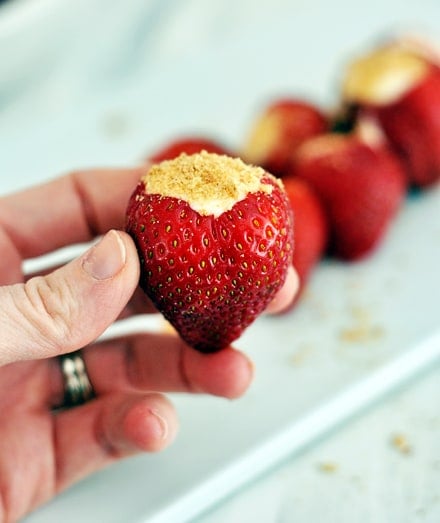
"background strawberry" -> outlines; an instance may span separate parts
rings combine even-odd
[[[386,107],[376,108],[374,110],[390,142],[407,165],[407,172],[411,183],[416,186],[426,187],[440,180],[440,69],[432,68],[426,79],[416,87],[409,91],[403,99]]]
[[[212,153],[232,155],[227,148],[218,142],[208,138],[197,136],[187,136],[176,139],[168,143],[148,157],[148,161],[155,163],[175,158],[184,152],[189,155],[205,151]]]
[[[253,124],[248,138],[241,151],[240,156],[247,162],[261,166],[273,174],[282,177],[288,172],[295,150],[307,139],[327,131],[329,125],[326,116],[315,106],[309,102],[295,98],[284,98],[275,100],[266,107]]]
[[[292,306],[298,301],[313,269],[322,257],[325,251],[329,234],[326,214],[322,204],[312,187],[305,181],[299,178],[287,177],[283,179],[285,190],[290,202],[293,212],[295,218],[294,223],[294,241],[295,247],[292,260],[293,265],[299,275],[300,285],[295,300]]]
[[[343,83],[343,96],[346,103],[360,107],[363,113],[373,115],[380,124],[391,145],[404,162],[409,181],[413,185],[423,187],[431,185],[440,179],[440,69],[438,61],[434,61],[434,55],[421,48],[402,41],[398,41],[374,50],[356,60],[348,67]]]
[[[370,253],[380,242],[404,198],[406,191],[405,175],[400,162],[388,149],[384,143],[368,143],[356,133],[346,135],[331,133],[310,140],[299,149],[293,171],[295,175],[311,184],[324,206],[330,229],[330,246],[333,254],[344,259],[351,260],[360,258]]]
[[[215,351],[227,346],[263,311],[285,280],[287,268],[291,263],[293,238],[291,209],[286,196],[279,182],[261,168],[247,166],[241,160],[202,152],[193,156],[182,155],[175,159],[153,166],[139,183],[130,200],[127,212],[127,230],[136,241],[141,263],[141,285],[156,306],[177,330],[186,342],[201,351]]]

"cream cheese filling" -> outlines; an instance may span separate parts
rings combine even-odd
[[[429,63],[421,57],[408,50],[396,45],[389,45],[353,62],[348,68],[342,88],[345,100],[349,102],[379,105],[386,105],[397,101],[422,80],[429,70]]]

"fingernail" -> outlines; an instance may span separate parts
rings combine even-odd
[[[86,253],[82,263],[84,270],[95,279],[100,280],[105,280],[114,277],[122,269],[125,264],[126,258],[126,252],[124,243],[117,232],[113,230],[107,233],[101,240]]]
[[[160,439],[164,440],[167,439],[168,435],[168,425],[166,421],[162,416],[158,414],[157,410],[153,409],[150,409],[149,411],[151,415],[155,418],[159,427],[160,435]]]

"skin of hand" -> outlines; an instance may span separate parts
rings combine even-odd
[[[185,345],[177,336],[169,334],[146,334],[94,344],[94,340],[118,317],[146,311],[151,305],[138,290],[139,263],[133,240],[123,232],[125,209],[129,196],[144,171],[146,167],[123,170],[99,170],[73,173],[21,192],[0,198],[0,522],[14,522],[74,483],[119,459],[140,452],[154,452],[163,449],[173,441],[178,429],[177,413],[163,393],[179,391],[210,394],[232,399],[243,394],[251,382],[253,371],[252,362],[242,353],[230,347],[214,354],[202,354]],[[63,383],[56,356],[81,348],[96,396],[93,400],[81,406],[66,410],[55,409],[63,400]],[[26,280],[22,271],[22,260],[41,255],[67,245],[94,240],[99,235],[103,235],[101,240],[80,257],[48,274],[36,275]],[[293,300],[298,278],[292,269],[284,286],[268,309],[272,314],[281,311]]]

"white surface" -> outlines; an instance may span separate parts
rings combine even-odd
[[[440,416],[437,400],[440,396],[440,368],[436,368],[421,378],[409,384],[373,408],[352,420],[348,425],[287,460],[282,465],[235,494],[229,499],[194,521],[197,523],[305,523],[326,521],[333,523],[438,523],[440,512]],[[395,437],[401,437],[404,444],[401,449],[394,442]]]
[[[256,110],[267,99],[282,93],[306,94],[325,104],[333,102],[339,73],[348,57],[392,28],[405,27],[433,34],[439,29],[440,6],[433,2],[371,2],[367,5],[337,1],[208,2],[194,1],[185,3],[132,1],[107,3],[104,11],[99,1],[88,3],[88,17],[72,17],[70,32],[80,31],[81,37],[65,43],[61,61],[54,60],[46,75],[30,86],[21,84],[0,97],[0,180],[2,193],[20,188],[74,168],[93,165],[122,165],[138,161],[147,151],[179,132],[201,131],[239,145]],[[29,523],[68,521],[97,522],[185,521],[322,433],[421,368],[438,360],[440,344],[426,341],[439,332],[438,295],[440,288],[440,219],[440,189],[409,201],[391,230],[386,242],[372,259],[351,266],[332,262],[324,263],[311,282],[310,291],[296,311],[281,318],[260,318],[237,345],[248,351],[256,363],[257,377],[247,396],[234,402],[204,397],[174,396],[181,418],[182,431],[175,445],[160,455],[138,457],[108,469],[79,484],[28,518]],[[343,340],[351,332],[355,341]]]

